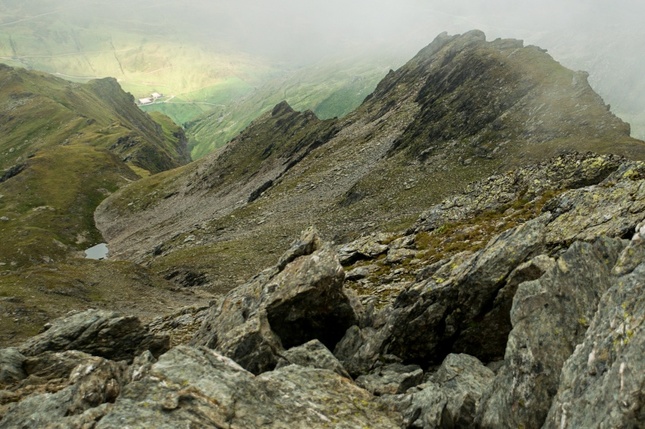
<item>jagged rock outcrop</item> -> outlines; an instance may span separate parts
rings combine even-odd
[[[522,283],[515,294],[511,316],[513,328],[509,335],[503,365],[493,384],[482,403],[479,425],[485,428],[510,427],[540,427],[544,421],[553,397],[557,391],[563,364],[582,340],[602,294],[610,287],[610,276],[611,270],[625,245],[621,240],[600,238],[593,244],[575,242],[540,279]]]
[[[209,349],[179,346],[162,356],[142,379],[128,385],[111,410],[97,425],[97,429],[132,427],[175,427],[189,422],[194,426],[239,428],[270,427],[318,428],[329,427],[346,428],[369,427],[390,429],[399,426],[396,417],[374,402],[368,393],[332,371],[308,368],[292,365],[255,377],[231,360]]]
[[[503,350],[485,349],[500,343],[494,336],[506,336],[508,332],[496,331],[489,325],[480,330],[472,327],[494,309],[493,303],[500,290],[506,286],[506,280],[515,267],[543,251],[544,231],[548,216],[542,216],[496,237],[485,248],[471,256],[458,266],[451,267],[451,278],[442,278],[436,275],[432,278],[413,285],[400,293],[386,316],[387,320],[377,333],[366,335],[366,342],[356,341],[356,332],[351,330],[338,346],[337,351],[346,367],[364,372],[375,365],[380,355],[393,354],[406,361],[425,363],[439,363],[456,343],[473,354],[480,354],[488,358],[502,354]],[[470,343],[484,346],[478,349],[467,350]],[[372,350],[365,354],[365,349]]]
[[[133,361],[134,356],[145,350],[151,350],[156,356],[168,350],[169,340],[167,336],[152,336],[142,324],[139,319],[133,316],[123,316],[115,312],[100,310],[88,310],[70,316],[57,319],[53,321],[46,331],[28,340],[19,347],[19,351],[26,356],[34,356],[47,351],[54,351],[77,350],[116,361],[121,360]]]
[[[476,216],[482,212],[494,210],[504,210],[517,201],[530,201],[549,193],[553,194],[569,189],[577,189],[601,183],[620,168],[630,172],[630,167],[624,166],[625,158],[614,155],[600,155],[592,153],[566,152],[544,162],[515,169],[504,174],[492,176],[484,180],[469,184],[465,191],[449,197],[440,203],[423,212],[413,228],[417,231],[431,231],[448,222],[456,222]]]
[[[263,272],[245,285],[230,292],[217,307],[213,307],[191,344],[210,347],[233,359],[249,371],[257,374],[274,369],[283,350],[317,339],[332,350],[347,328],[357,323],[357,316],[350,300],[343,290],[344,272],[334,251],[328,246],[323,246],[315,230],[309,229],[303,235],[281,259],[278,265]]]
[[[575,349],[562,368],[558,390],[543,428],[614,427],[628,428],[645,426],[645,361],[642,356],[645,345],[645,252],[645,247],[640,231],[624,250],[612,271],[613,276],[611,288],[601,297],[595,316],[591,319],[584,340]]]
[[[480,397],[494,377],[494,373],[474,357],[461,354],[452,354],[447,356],[443,363],[427,383],[422,384],[402,395],[384,396],[380,401],[398,410],[404,417],[403,428],[418,428],[423,429],[472,427]]]
[[[569,177],[576,177],[575,165],[585,173],[593,163],[606,169],[588,181],[578,181],[575,189],[557,189],[557,178],[531,195],[532,201],[492,203],[493,214],[464,206],[465,218],[453,217],[456,227],[421,228],[401,234],[377,234],[339,247],[340,255],[312,229],[306,230],[276,264],[206,308],[187,309],[170,319],[159,319],[147,327],[110,313],[92,311],[53,323],[49,329],[18,348],[0,352],[4,387],[0,394],[0,427],[20,426],[31,420],[45,427],[137,427],[138,422],[170,427],[189,420],[195,424],[251,428],[272,425],[352,427],[368,423],[374,427],[434,428],[443,427],[594,427],[602,423],[614,427],[639,427],[643,421],[642,302],[640,287],[645,278],[645,207],[640,196],[645,176],[642,163],[594,155],[566,154],[552,162]],[[197,320],[204,320],[191,346],[176,346],[155,360],[151,352],[130,347],[135,336],[145,343],[152,332],[171,334],[174,325],[183,338]],[[436,262],[434,246],[460,234],[466,222],[492,237],[478,248],[476,240],[447,253]],[[617,215],[599,224],[583,220],[584,208],[605,209]],[[384,289],[369,289],[376,280],[388,281],[390,298],[374,300],[368,296]],[[517,173],[486,180],[491,190],[504,188]],[[354,269],[366,266],[365,274],[346,279],[340,259]],[[105,358],[130,360],[132,365]],[[563,231],[556,241],[554,231]]]

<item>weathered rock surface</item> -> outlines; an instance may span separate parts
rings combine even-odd
[[[13,383],[26,378],[26,374],[23,368],[23,364],[26,358],[16,348],[6,348],[4,349],[0,349],[0,386]]]
[[[344,377],[350,378],[350,376],[330,350],[325,347],[319,340],[315,339],[300,346],[294,347],[282,353],[278,362],[276,369],[292,364],[311,368],[326,369],[334,372]]]
[[[52,354],[42,357],[40,362],[32,362],[34,373],[13,390],[14,397],[0,421],[0,428],[35,427],[45,427],[76,428],[89,427],[107,411],[119,395],[122,387],[127,381],[127,365],[123,362],[115,362],[103,358],[90,356],[79,352],[65,352],[60,355]],[[79,364],[70,370],[67,363],[75,361]],[[43,384],[42,377],[50,382]]]
[[[308,368],[292,365],[255,377],[231,360],[209,349],[179,346],[162,356],[145,377],[128,385],[111,410],[97,425],[97,429],[120,428],[173,428],[188,424],[195,427],[250,428],[260,427],[319,428],[329,427],[353,429],[359,427],[385,428],[389,429],[400,426],[395,416],[373,402],[369,393],[355,386],[348,380],[331,371]]]
[[[257,374],[275,368],[280,354],[287,348],[298,346],[316,338],[327,347],[333,349],[349,327],[357,323],[358,319],[350,300],[343,290],[344,272],[334,251],[330,247],[322,246],[318,236],[313,230],[306,230],[302,237],[282,258],[278,265],[263,272],[245,285],[230,292],[217,307],[212,308],[192,343],[213,348],[231,358],[250,371]]]
[[[472,427],[480,397],[494,377],[494,373],[474,357],[462,354],[452,354],[447,356],[438,370],[427,383],[420,385],[404,395],[384,396],[381,401],[400,411],[404,417],[404,427],[428,429],[437,428],[457,428]]]
[[[131,316],[123,316],[115,312],[100,310],[88,310],[70,316],[56,319],[46,331],[28,340],[19,347],[20,352],[26,356],[33,356],[48,351],[77,350],[114,360],[124,360],[131,361],[136,355],[145,350],[149,350],[154,354],[159,355],[168,349],[168,337],[151,335],[141,324],[138,318]]]
[[[540,427],[543,423],[553,398],[557,391],[562,367],[564,363],[584,337],[585,332],[594,315],[600,297],[611,285],[611,270],[625,244],[622,240],[601,238],[593,244],[575,242],[540,279],[523,283],[519,287],[515,296],[511,313],[513,329],[509,335],[504,364],[482,402],[478,423],[485,428],[512,427]]]
[[[583,342],[579,344],[562,369],[558,391],[549,411],[544,428],[558,428],[563,429],[589,427],[634,428],[645,426],[645,361],[642,354],[645,349],[645,260],[643,256],[644,244],[638,232],[622,254],[613,270],[614,277],[611,287],[600,301],[597,312],[591,321]],[[626,270],[629,265],[635,268]]]
[[[194,307],[185,307],[174,313],[169,315],[156,318],[146,325],[146,329],[151,333],[157,336],[168,336],[170,339],[170,347],[188,343],[199,329],[210,308],[209,305]]]
[[[376,395],[395,394],[403,393],[422,382],[424,373],[420,366],[416,365],[405,365],[398,363],[394,363],[381,366],[367,375],[362,375],[356,379],[356,383],[367,390]]]

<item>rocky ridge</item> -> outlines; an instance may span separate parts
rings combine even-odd
[[[346,243],[371,232],[396,231],[411,226],[421,212],[454,193],[461,193],[469,183],[518,167],[538,162],[569,150],[622,154],[638,160],[645,156],[645,145],[629,137],[629,126],[614,116],[586,82],[586,74],[565,69],[541,49],[513,40],[486,41],[484,34],[476,31],[454,36],[442,34],[399,70],[390,72],[356,111],[340,120],[319,121],[311,112],[296,112],[283,102],[252,124],[223,150],[178,171],[141,182],[107,199],[96,212],[97,222],[115,256],[141,263],[164,276],[171,276],[178,268],[199,278],[199,284],[220,294],[248,280],[248,266],[254,273],[272,264],[288,248],[290,239],[312,224],[335,243]],[[223,264],[210,264],[212,257],[220,259]]]
[[[396,234],[375,234],[337,247],[325,243],[315,229],[307,229],[275,265],[197,313],[179,312],[175,325],[167,318],[146,326],[113,313],[86,312],[53,322],[47,330],[17,348],[0,350],[2,428],[36,423],[43,427],[175,427],[185,424],[219,427],[400,427],[404,428],[499,427],[641,427],[645,422],[643,348],[645,252],[645,163],[608,155],[568,153],[546,162],[491,177],[428,209],[410,230]],[[167,337],[188,317],[203,320],[187,345],[171,346]],[[479,199],[465,197],[479,187]],[[440,259],[434,243],[444,247]],[[459,240],[458,249],[447,246]]]

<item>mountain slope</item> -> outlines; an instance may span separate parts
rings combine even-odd
[[[482,32],[475,31],[459,36],[441,35],[406,65],[385,77],[359,109],[341,120],[316,121],[309,112],[297,114],[282,104],[252,124],[224,150],[179,171],[134,185],[108,199],[97,211],[97,222],[117,256],[148,264],[156,271],[169,274],[178,269],[199,273],[203,283],[225,288],[244,277],[250,268],[258,269],[272,261],[296,232],[313,223],[336,242],[343,242],[376,229],[400,230],[409,226],[422,210],[449,194],[462,190],[467,183],[516,166],[538,161],[567,150],[611,152],[642,158],[645,154],[643,143],[629,138],[629,126],[614,116],[588,85],[584,74],[568,71],[541,50],[511,39],[486,42]],[[232,165],[244,165],[241,171],[230,170]],[[214,258],[221,260],[222,266],[211,264]]]
[[[100,201],[123,185],[139,178],[139,174],[148,175],[179,166],[190,160],[183,131],[170,121],[159,116],[160,124],[137,108],[131,96],[122,91],[114,79],[92,81],[86,84],[76,84],[42,73],[0,66],[2,111],[0,118],[0,151],[3,155],[0,164],[4,171],[0,181],[0,214],[3,219],[2,238],[7,245],[2,248],[0,262],[14,266],[59,257],[72,249],[80,249],[83,243],[101,241],[101,236],[94,226],[93,211]]]
[[[76,257],[83,257],[83,250],[104,240],[94,223],[94,210],[104,198],[121,187],[140,178],[185,164],[190,160],[183,130],[161,115],[149,116],[138,109],[131,95],[123,92],[114,79],[91,81],[86,84],[72,83],[47,74],[0,66],[0,242],[0,296],[2,300],[2,324],[8,328],[2,335],[2,339],[11,332],[31,332],[46,318],[80,305],[99,304],[106,291],[85,290],[70,285],[87,283],[101,284],[87,279],[106,268],[88,270],[65,265]],[[123,292],[122,285],[134,287],[127,275],[113,277],[109,290],[110,301]],[[116,271],[133,273],[140,268],[128,264],[112,268]],[[164,285],[164,280],[150,280],[149,284]],[[18,320],[11,314],[20,314],[23,318]],[[101,274],[102,282],[111,277]]]

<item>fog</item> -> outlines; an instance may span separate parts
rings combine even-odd
[[[225,44],[236,49],[289,61],[310,61],[335,53],[388,50],[395,49],[411,55],[427,44],[440,32],[461,33],[475,28],[485,31],[489,38],[508,37],[524,39],[528,43],[550,44],[544,48],[558,48],[572,39],[578,44],[588,40],[593,44],[600,35],[610,39],[629,37],[623,41],[630,45],[643,42],[645,33],[640,19],[645,11],[645,3],[635,0],[618,0],[611,2],[596,0],[537,0],[533,1],[491,0],[486,1],[466,0],[254,0],[126,0],[95,1],[45,0],[0,0],[0,11],[5,15],[15,10],[17,20],[55,13],[93,21],[107,20],[122,21],[136,28],[136,22],[158,23],[167,29],[204,43]]]
[[[554,58],[571,68],[589,71],[591,85],[613,104],[619,99],[620,109],[636,114],[645,114],[645,85],[642,71],[645,66],[645,29],[641,21],[645,13],[645,2],[634,0],[557,0],[536,0],[532,1],[492,0],[485,1],[465,0],[231,0],[112,0],[108,1],[34,0],[0,0],[0,25],[6,30],[15,22],[38,24],[39,16],[60,15],[97,26],[103,21],[149,32],[153,28],[178,38],[218,49],[231,49],[301,66],[334,55],[395,54],[402,61],[409,58],[443,31],[453,34],[475,29],[483,30],[490,40],[498,37],[523,39],[526,44],[536,44],[548,50]]]

